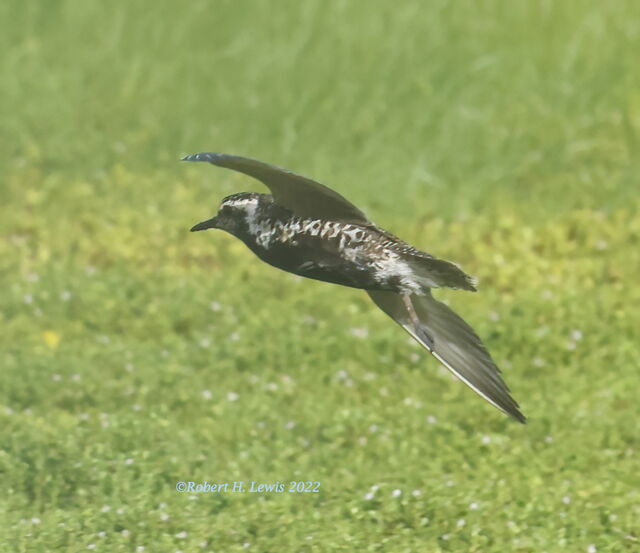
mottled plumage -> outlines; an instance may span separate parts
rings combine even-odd
[[[193,226],[192,231],[216,228],[227,231],[241,240],[263,261],[280,269],[305,277],[366,290],[374,302],[456,375],[492,404],[521,422],[525,420],[489,354],[473,330],[449,308],[432,297],[431,288],[444,287],[475,291],[475,280],[453,263],[436,258],[409,245],[369,221],[361,211],[336,192],[319,183],[286,170],[251,159],[223,154],[205,153],[184,157],[185,161],[205,161],[244,173],[260,180],[270,188],[272,194],[240,193],[225,197],[216,216]]]

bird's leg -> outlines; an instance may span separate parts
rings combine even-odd
[[[416,312],[410,297],[412,296],[403,294],[402,297],[403,301],[408,313],[410,322],[413,326],[415,334],[427,347],[431,351],[434,345],[434,340],[424,329]]]
[[[402,298],[408,313],[411,322],[417,330],[420,326],[420,322],[413,306],[410,295],[402,294]]]

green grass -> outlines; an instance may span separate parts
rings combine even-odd
[[[79,1],[5,2],[0,6],[0,104],[2,108],[0,182],[0,476],[0,550],[14,552],[82,551],[283,552],[476,552],[635,551],[639,548],[638,375],[639,242],[640,29],[635,3],[433,2],[145,2],[112,4]],[[343,192],[383,226],[429,252],[458,262],[482,280],[480,294],[441,293],[483,336],[530,421],[526,427],[513,423],[445,373],[358,291],[294,278],[262,264],[236,240],[222,233],[188,234],[189,226],[213,213],[221,196],[262,186],[226,171],[176,162],[180,155],[206,149],[255,156],[315,177]],[[176,482],[291,481],[321,481],[318,494],[179,494]]]

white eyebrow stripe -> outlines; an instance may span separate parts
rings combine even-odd
[[[224,202],[224,205],[235,207],[243,205],[252,204],[257,204],[257,200],[254,198],[240,198],[238,199],[228,200]]]

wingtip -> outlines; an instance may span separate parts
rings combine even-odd
[[[520,423],[524,425],[527,424],[527,418],[524,414],[519,411],[514,411],[516,412],[510,412],[509,415],[513,418]]]
[[[218,154],[210,152],[204,152],[200,153],[192,154],[182,157],[180,161],[187,161],[191,162],[194,161],[213,162]]]

